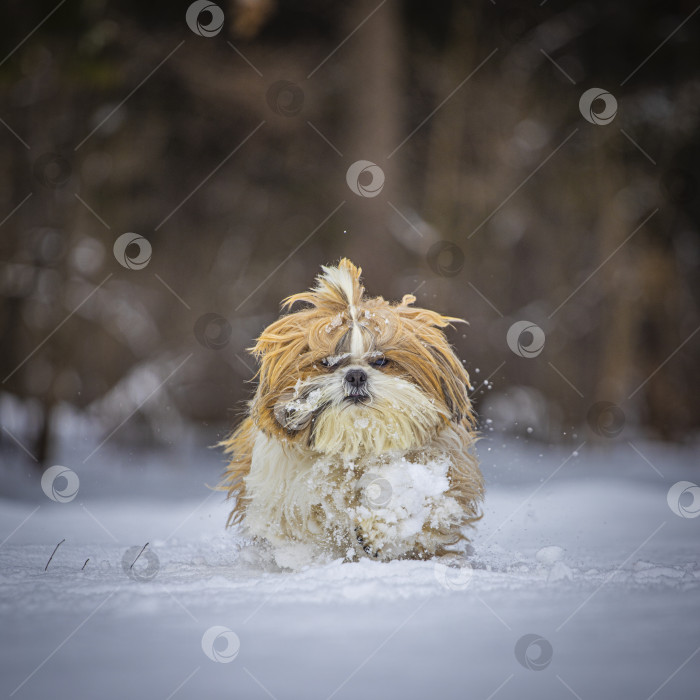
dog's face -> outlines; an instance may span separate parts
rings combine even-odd
[[[256,425],[267,433],[325,454],[361,455],[417,448],[427,443],[447,422],[473,421],[468,393],[469,377],[449,345],[441,329],[457,320],[432,311],[410,306],[416,298],[407,294],[399,304],[390,304],[380,297],[366,299],[359,278],[362,271],[344,258],[336,268],[324,267],[314,290],[289,297],[284,304],[287,309],[297,302],[305,302],[311,306],[281,317],[264,331],[252,351],[260,360],[259,385],[250,410]]]

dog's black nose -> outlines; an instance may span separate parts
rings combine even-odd
[[[353,387],[358,388],[363,387],[367,380],[367,376],[364,370],[358,369],[353,369],[348,371],[345,375],[345,381]]]

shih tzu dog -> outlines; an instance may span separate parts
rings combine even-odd
[[[465,529],[481,517],[478,506],[483,497],[483,479],[472,449],[476,439],[468,374],[448,343],[442,329],[458,319],[413,306],[416,297],[406,294],[398,304],[364,296],[360,269],[344,258],[337,267],[323,267],[314,289],[286,298],[283,309],[301,302],[305,306],[280,317],[263,331],[252,351],[260,364],[257,389],[246,418],[222,445],[231,457],[222,486],[235,501],[228,525],[241,522],[248,534],[271,545],[278,565],[297,568],[313,560],[365,556],[381,559],[420,558],[459,552],[460,543],[466,543]]]

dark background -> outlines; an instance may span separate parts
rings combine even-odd
[[[10,0],[0,12],[0,259],[0,458],[51,464],[60,433],[77,426],[87,454],[97,441],[175,448],[193,432],[211,444],[232,426],[253,389],[254,362],[245,350],[278,312],[280,299],[310,286],[320,266],[347,256],[363,268],[367,292],[393,299],[415,290],[419,304],[469,320],[449,334],[471,375],[483,433],[508,432],[547,442],[576,440],[623,441],[635,436],[685,441],[696,434],[700,417],[698,346],[700,93],[697,9],[694,2],[361,2],[218,1],[226,20],[217,36],[199,37],[185,22],[188,1],[27,3]],[[372,161],[386,173],[385,186],[377,197],[359,197],[346,184],[346,170],[359,159]],[[520,357],[506,344],[507,329],[522,319],[541,327],[547,341],[537,357]],[[611,92],[618,112],[606,126],[587,122],[579,108],[580,95],[594,86]],[[127,231],[148,240],[153,256],[141,270],[119,264],[112,246]]]

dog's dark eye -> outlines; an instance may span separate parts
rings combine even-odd
[[[381,357],[376,359],[371,362],[372,366],[377,367],[382,367],[388,364],[389,360],[385,357]]]
[[[320,364],[327,369],[334,370],[346,363],[349,357],[349,353],[343,353],[341,354],[333,355],[329,355],[325,357],[320,360]]]

